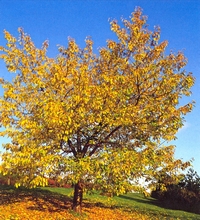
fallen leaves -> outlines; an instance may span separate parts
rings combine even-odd
[[[5,220],[5,219],[14,220],[28,220],[26,219],[35,220],[46,219],[53,220],[58,219],[56,220],[71,219],[78,219],[73,216],[69,211],[69,204],[65,205],[62,201],[58,201],[54,198],[52,202],[47,200],[44,198],[34,198],[34,196],[23,196],[22,198],[20,194],[18,200],[19,201],[12,201],[12,199],[9,201],[3,201],[1,198],[0,213],[0,219]]]
[[[81,214],[74,213],[71,209],[71,200],[69,197],[43,190],[23,190],[19,189],[15,190],[8,188],[10,189],[6,189],[0,190],[0,220],[47,220],[76,220],[80,219],[87,220],[127,220],[136,219],[140,220],[151,219],[151,217],[145,214],[142,214],[136,211],[128,209],[126,211],[124,208],[112,206],[108,206],[105,204],[92,203],[87,201],[84,202]]]

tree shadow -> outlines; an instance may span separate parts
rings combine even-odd
[[[11,186],[0,186],[0,205],[4,205],[7,204],[7,205],[18,202],[26,202],[27,204],[27,209],[34,210],[43,211],[56,212],[68,209],[71,209],[72,200],[70,197],[54,192],[52,192],[47,189],[38,189],[40,188],[33,189],[19,188],[17,189]]]
[[[188,212],[192,213],[199,214],[199,211],[194,210],[193,212],[191,209],[191,207],[183,206],[185,205],[175,202],[177,201],[167,200],[159,200],[155,198],[149,197],[144,197],[144,199],[140,198],[131,197],[127,195],[120,195],[119,197],[123,199],[131,200],[142,204],[147,204],[156,206],[161,208],[175,210],[179,210]]]
[[[132,197],[131,197],[127,195],[120,195],[117,197],[124,199],[131,200],[141,203],[146,204],[144,203],[149,204],[157,205],[155,204],[159,205],[159,201],[156,199],[154,199],[150,197],[144,197],[144,199],[143,199],[139,197],[140,198]]]

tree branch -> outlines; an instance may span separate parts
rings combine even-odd
[[[68,139],[68,144],[71,149],[73,154],[74,154],[74,157],[78,156],[77,155],[77,153],[71,141],[71,140]]]
[[[109,133],[105,138],[105,140],[107,140],[118,130],[123,126],[120,125],[118,126]]]
[[[89,154],[89,156],[93,155],[96,151],[101,145],[101,144],[105,143],[109,143],[106,141],[118,130],[123,126],[120,126],[122,125],[118,126],[114,129],[106,136],[104,140],[99,143],[97,143],[93,149]]]

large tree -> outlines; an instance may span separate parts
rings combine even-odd
[[[9,32],[4,31],[7,42],[6,46],[0,47],[1,57],[5,62],[9,72],[13,72],[13,82],[1,79],[1,84],[4,90],[4,94],[0,100],[1,124],[3,128],[1,135],[9,137],[12,141],[4,145],[5,151],[2,156],[1,170],[6,175],[16,174],[16,186],[22,185],[32,187],[47,184],[46,178],[53,175],[61,181],[68,181],[75,185],[73,207],[76,211],[81,204],[83,188],[96,188],[111,194],[124,193],[132,188],[137,179],[144,177],[151,179],[160,172],[175,172],[187,165],[180,160],[174,159],[174,146],[163,146],[161,142],[174,139],[178,129],[182,127],[185,114],[192,110],[193,102],[182,106],[178,103],[181,97],[190,95],[190,89],[194,82],[192,75],[183,69],[186,64],[186,59],[182,52],[166,54],[167,41],[159,42],[160,30],[157,26],[154,31],[147,30],[146,17],[142,15],[141,9],[137,8],[132,14],[130,21],[122,19],[122,27],[115,21],[111,21],[111,29],[118,37],[118,41],[108,40],[106,47],[99,49],[97,56],[93,52],[93,41],[87,37],[85,48],[81,49],[73,39],[69,39],[68,47],[58,47],[59,53],[56,58],[49,58],[47,54],[48,42],[44,42],[41,49],[36,48],[30,37],[19,28],[19,39],[14,38]]]

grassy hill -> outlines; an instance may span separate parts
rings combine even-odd
[[[178,210],[167,209],[158,201],[152,198],[144,198],[143,194],[133,193],[122,195],[117,197],[109,198],[100,195],[96,192],[90,195],[88,194],[84,195],[83,210],[81,214],[74,213],[71,209],[72,195],[72,189],[60,188],[52,188],[48,187],[31,190],[25,189],[15,189],[11,187],[6,187],[0,186],[0,220],[35,220],[45,219],[52,220],[72,220],[76,219],[105,220],[127,220],[131,219],[146,220],[150,219],[154,220],[156,219],[160,220],[165,219],[175,219],[184,220],[189,219],[200,220],[200,215],[195,214]]]

